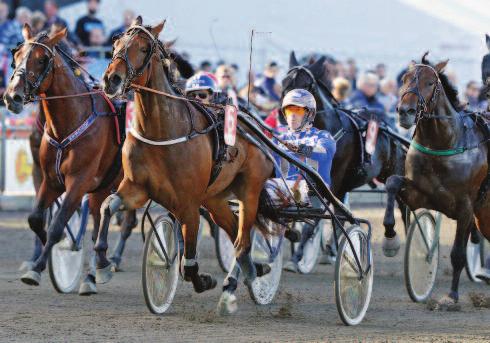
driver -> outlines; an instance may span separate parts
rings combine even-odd
[[[197,100],[205,104],[209,104],[215,102],[216,94],[218,93],[217,82],[216,78],[213,74],[206,72],[197,73],[187,80],[185,88],[185,94],[189,97]]]
[[[286,119],[288,131],[280,136],[279,146],[286,150],[300,160],[317,170],[325,183],[330,187],[331,181],[330,173],[333,159],[336,149],[336,143],[330,133],[324,130],[320,130],[312,126],[316,113],[316,102],[314,96],[308,91],[301,89],[295,89],[288,92],[283,98],[281,110]],[[276,155],[276,159],[287,182],[290,192],[286,190],[285,194],[292,194],[297,202],[317,207],[321,206],[319,200],[314,197],[309,200],[308,193],[308,188],[297,167]],[[304,245],[311,236],[315,227],[309,224],[305,224],[302,231],[300,243],[290,260],[285,266],[286,270],[298,272],[297,264],[302,258]],[[277,188],[284,184],[281,179],[271,179],[268,185],[277,193]]]

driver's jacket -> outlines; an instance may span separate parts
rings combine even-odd
[[[281,148],[307,164],[317,170],[324,182],[330,186],[331,182],[331,178],[330,174],[333,159],[336,149],[336,142],[329,132],[312,128],[298,132],[289,131],[281,135],[279,138],[286,143],[298,148],[299,152],[294,152],[288,149],[285,145],[278,143]],[[275,154],[276,160],[280,167],[283,176],[290,181],[296,181],[300,175],[297,167]],[[279,171],[276,171],[276,177],[280,177]]]

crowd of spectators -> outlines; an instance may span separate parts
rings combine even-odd
[[[324,65],[324,82],[330,89],[333,95],[342,106],[348,108],[357,108],[362,107],[386,113],[389,120],[393,120],[402,76],[406,69],[402,70],[395,79],[390,78],[385,63],[380,63],[361,73],[353,58],[342,61],[327,55]],[[243,72],[246,82],[241,85],[237,83],[239,70],[238,65],[221,61],[215,64],[205,59],[195,69],[201,71],[215,73],[219,87],[226,93],[232,91],[242,98],[247,99],[259,109],[267,113],[278,106],[282,91],[278,77],[286,71],[275,62],[268,63],[261,72],[248,74],[248,70]],[[108,33],[104,23],[97,17],[101,0],[86,0],[86,13],[77,20],[74,28],[69,31],[67,39],[75,51],[81,51],[81,55],[90,58],[109,57],[96,48],[111,47],[113,38],[126,30],[135,18],[135,13],[130,10],[124,11],[121,25]],[[59,28],[69,27],[67,22],[59,16],[57,0],[44,0],[43,11],[32,11],[26,7],[17,7],[14,14],[10,13],[9,6],[0,0],[0,53],[3,47],[11,47],[22,41],[22,28],[25,23],[29,23],[34,33],[50,29],[53,25]],[[467,105],[467,109],[476,111],[486,109],[487,103],[480,93],[480,83],[471,80],[467,85],[461,98]],[[8,65],[7,60],[7,50],[3,49],[4,53],[0,61],[0,94],[5,86]],[[301,58],[301,63],[311,63],[319,58],[320,54],[311,54]],[[182,58],[188,58],[187,54],[181,52]],[[450,73],[449,78],[455,78]],[[9,13],[13,18],[9,20]]]

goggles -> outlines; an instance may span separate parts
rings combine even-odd
[[[201,100],[205,100],[209,98],[210,96],[211,95],[207,92],[195,92],[193,93],[189,93],[190,97]]]
[[[306,108],[298,106],[293,105],[289,105],[283,109],[284,115],[287,117],[293,115],[305,115],[307,111]]]

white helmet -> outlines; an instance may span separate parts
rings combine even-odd
[[[302,130],[305,125],[313,123],[316,113],[316,101],[313,95],[308,91],[304,89],[294,89],[286,93],[282,101],[281,110],[284,113],[283,111],[285,107],[292,105],[301,107],[306,108],[307,112],[304,118],[303,122],[301,126],[298,130]]]

